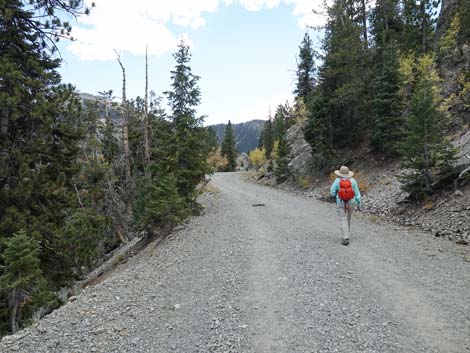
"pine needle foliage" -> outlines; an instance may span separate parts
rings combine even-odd
[[[226,170],[227,172],[235,171],[236,167],[236,160],[237,154],[236,145],[236,141],[232,125],[230,119],[225,129],[224,138],[222,143],[221,150],[222,156],[226,158],[228,163],[227,162]]]
[[[433,183],[438,173],[445,173],[452,169],[455,152],[449,142],[445,139],[443,134],[445,121],[442,110],[440,108],[441,99],[438,88],[432,78],[437,76],[434,71],[432,59],[427,55],[418,60],[415,66],[416,74],[414,86],[410,104],[410,112],[405,132],[405,137],[400,146],[402,157],[402,165],[406,172],[400,178],[405,184],[405,190],[420,198],[433,192]]]

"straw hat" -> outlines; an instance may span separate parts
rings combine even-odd
[[[335,170],[334,172],[337,176],[346,178],[350,178],[353,176],[353,172],[349,170],[350,169],[346,166],[340,166],[342,167],[338,170]]]

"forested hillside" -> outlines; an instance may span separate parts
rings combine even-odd
[[[396,172],[405,190],[415,199],[425,199],[446,186],[468,185],[470,157],[455,147],[462,146],[456,140],[468,131],[470,124],[470,3],[466,0],[442,2],[442,11],[438,14],[439,4],[433,1],[379,0],[371,7],[363,0],[335,0],[326,10],[328,18],[320,52],[315,52],[311,36],[307,32],[299,47],[296,89],[296,103],[283,119],[277,118],[265,125],[262,147],[270,170],[283,169],[281,180],[286,180],[285,173],[292,175],[293,170],[286,169],[281,155],[290,155],[281,149],[289,124],[279,130],[271,127],[284,120],[299,124],[311,149],[307,175],[316,176],[344,164],[354,168],[356,162],[381,161],[385,164],[398,163],[401,170]],[[291,154],[290,160],[299,157]]]
[[[102,262],[103,254],[128,242],[139,233],[151,237],[170,228],[189,215],[198,212],[198,186],[210,171],[206,158],[211,148],[207,143],[208,134],[195,110],[200,102],[199,77],[192,73],[190,64],[191,56],[188,45],[181,41],[174,55],[175,67],[169,74],[172,83],[165,94],[169,103],[168,112],[160,105],[161,98],[148,94],[149,87],[148,76],[138,78],[142,83],[142,97],[128,98],[126,94],[126,63],[118,54],[115,63],[122,71],[122,91],[117,94],[122,99],[116,102],[111,91],[101,93],[99,98],[79,95],[72,85],[62,82],[57,70],[61,64],[56,46],[57,40],[70,37],[71,25],[61,20],[65,13],[75,16],[85,16],[89,11],[82,1],[29,1],[7,0],[0,3],[0,300],[0,334],[16,331],[29,323],[33,315],[40,316],[61,304],[55,292],[68,286]]]

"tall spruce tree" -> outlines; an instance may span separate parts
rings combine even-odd
[[[375,7],[371,12],[370,19],[372,30],[372,34],[375,51],[376,49],[375,61],[381,61],[382,53],[390,45],[396,47],[401,41],[403,29],[403,20],[400,11],[400,0],[378,0]]]
[[[274,159],[274,173],[276,177],[277,182],[280,183],[284,182],[289,176],[289,171],[288,166],[289,160],[288,158],[289,150],[286,137],[286,133],[289,126],[289,120],[287,110],[285,105],[279,105],[275,116],[273,132],[277,142],[277,152]]]
[[[176,175],[177,153],[176,136],[174,132],[172,123],[164,119],[164,115],[162,109],[153,109],[149,114],[149,133],[150,155],[149,174],[140,179],[138,185],[138,197],[136,203],[136,220],[139,228],[146,230],[151,235],[157,234],[159,229],[176,224],[188,214],[185,201],[182,196],[178,193]]]
[[[77,181],[81,175],[81,146],[87,139],[90,154],[95,160],[98,154],[96,150],[96,125],[84,123],[82,104],[71,86],[60,85],[60,75],[56,72],[60,61],[51,59],[45,48],[47,40],[54,38],[54,30],[60,27],[59,23],[52,24],[46,32],[40,23],[46,23],[48,16],[54,18],[54,6],[61,7],[59,2],[31,1],[26,8],[21,1],[9,0],[0,4],[0,211],[0,234],[8,246],[0,249],[0,267],[7,268],[10,260],[6,249],[24,249],[25,253],[31,253],[31,278],[28,282],[28,293],[42,293],[43,277],[47,282],[48,289],[56,290],[70,282],[80,271],[80,266],[85,265],[83,258],[76,261],[79,256],[76,248],[70,245],[68,234],[73,234],[75,240],[82,240],[85,245],[87,238],[81,238],[92,234],[104,224],[97,214],[96,204],[99,198],[93,189],[87,202],[82,196],[86,192]],[[11,317],[14,307],[2,304],[16,294],[14,286],[2,287],[0,294],[0,318]],[[41,298],[33,295],[27,306],[36,307],[42,303]],[[48,9],[44,16],[37,17],[32,10]],[[84,222],[96,221],[92,230],[83,227]],[[26,321],[31,312],[27,310],[22,313],[21,324]],[[40,243],[39,252],[36,251],[36,240]],[[18,236],[21,229],[28,236]],[[36,271],[38,256],[40,270]]]
[[[383,154],[388,157],[394,157],[398,156],[398,145],[403,137],[403,128],[404,124],[402,96],[400,91],[401,83],[396,47],[389,45],[382,54],[382,59],[380,64],[376,70],[376,76],[373,87],[372,107],[373,117],[371,145],[375,151]]]
[[[403,0],[402,10],[404,25],[404,33],[402,42],[402,50],[405,52],[413,52],[418,56],[431,52],[433,48],[433,43],[436,19],[437,18],[436,13],[439,2],[431,0]]]
[[[415,83],[410,104],[410,115],[408,119],[403,142],[401,143],[402,165],[406,172],[401,178],[405,184],[405,190],[417,196],[433,193],[433,183],[436,173],[445,172],[452,168],[452,163],[454,151],[449,142],[444,139],[443,132],[443,117],[439,106],[441,98],[433,80],[437,75],[432,67],[433,63],[429,56],[425,56],[418,61],[415,68],[416,74]]]
[[[288,103],[284,104],[286,105],[282,104],[278,105],[276,111],[272,124],[272,129],[273,137],[274,141],[278,141],[282,135],[284,135],[287,130],[292,126],[294,122],[291,116],[291,109]]]
[[[363,28],[356,14],[355,2],[351,0],[336,0],[328,10],[329,18],[327,23],[323,49],[325,53],[324,62],[319,73],[319,86],[322,98],[314,104],[321,110],[326,109],[332,124],[325,126],[331,128],[332,143],[336,147],[351,147],[361,140],[367,121],[369,103],[366,83],[368,70],[365,50],[361,38]],[[325,102],[327,106],[319,107],[320,102]]]
[[[328,107],[328,101],[320,88],[313,97],[312,96],[308,103],[308,112],[307,122],[304,131],[305,140],[311,145],[312,151],[312,164],[317,170],[322,171],[326,168],[331,166],[333,162],[332,158],[333,154],[332,149],[332,130]]]
[[[298,97],[303,97],[304,99],[310,95],[314,88],[315,84],[315,74],[316,70],[315,65],[315,53],[313,47],[313,43],[308,33],[305,33],[304,37],[299,47],[299,54],[297,72],[296,71],[297,79],[296,88],[293,93]]]
[[[222,143],[221,152],[223,157],[226,157],[228,162],[226,171],[234,171],[236,168],[236,159],[237,155],[236,146],[236,141],[232,125],[230,119],[225,129],[224,138]]]
[[[272,124],[271,117],[265,124],[262,132],[263,142],[263,146],[266,158],[267,159],[269,160],[273,151],[274,145],[274,140]]]
[[[219,144],[217,135],[216,130],[212,127],[211,126],[207,128],[207,144],[208,152],[213,152],[218,149]]]
[[[11,237],[7,239],[3,242],[4,250],[0,256],[4,265],[0,274],[0,283],[3,291],[8,291],[8,303],[9,313],[8,318],[4,317],[5,313],[0,313],[0,327],[9,321],[9,328],[13,333],[19,330],[27,321],[33,312],[41,305],[53,299],[52,295],[47,289],[46,279],[44,279],[40,264],[40,245],[39,241],[28,235],[24,230],[20,230]],[[7,331],[6,326],[1,331]]]
[[[181,41],[178,45],[178,51],[173,55],[176,61],[175,69],[171,71],[172,86],[172,90],[166,93],[172,113],[172,119],[176,135],[177,157],[176,168],[175,173],[178,192],[189,206],[196,206],[195,200],[197,195],[196,187],[204,178],[209,169],[207,162],[207,152],[204,139],[205,133],[201,126],[203,121],[203,117],[196,117],[196,108],[200,101],[200,90],[197,84],[200,76],[194,75],[189,65],[191,58],[188,45]]]

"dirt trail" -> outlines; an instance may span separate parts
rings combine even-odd
[[[470,264],[463,261],[462,248],[443,240],[434,240],[407,229],[389,225],[372,223],[358,212],[352,226],[351,246],[340,246],[340,235],[333,206],[247,182],[237,173],[215,174],[212,183],[217,191],[203,196],[200,201],[206,206],[204,215],[192,219],[187,228],[166,239],[157,247],[150,247],[130,261],[102,283],[85,291],[77,300],[66,305],[15,337],[5,338],[0,345],[1,352],[231,352],[257,353],[268,352],[296,353],[301,352],[461,353],[470,352]]]

